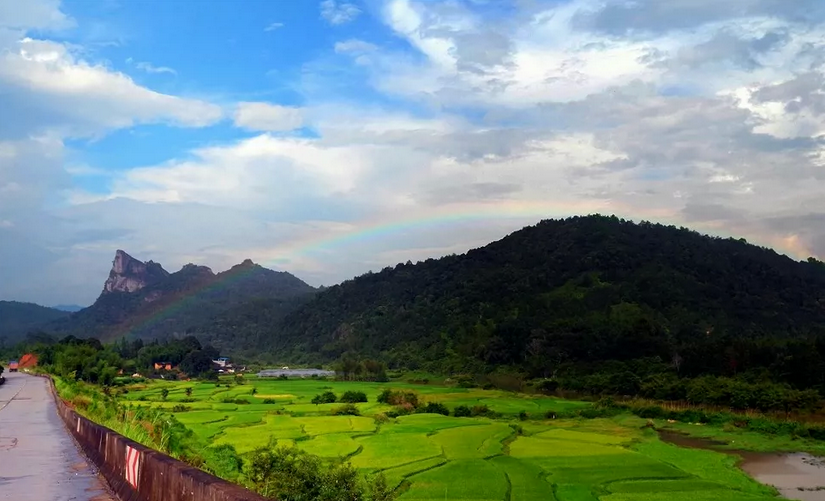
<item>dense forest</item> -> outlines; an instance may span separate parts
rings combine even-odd
[[[209,328],[212,340],[230,336],[247,341],[285,361],[328,362],[348,354],[375,357],[395,368],[428,370],[433,372],[483,374],[504,367],[529,377],[552,378],[571,388],[595,392],[640,393],[645,385],[651,394],[685,399],[690,389],[677,381],[700,376],[728,377],[751,385],[767,381],[802,389],[825,390],[825,265],[813,258],[801,263],[743,240],[709,237],[686,229],[644,222],[637,224],[614,217],[590,216],[544,221],[466,254],[403,264],[356,278],[324,291],[279,322],[267,321],[267,304],[247,305],[242,316],[230,311]]]

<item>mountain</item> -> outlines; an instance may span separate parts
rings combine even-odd
[[[147,286],[161,282],[169,276],[168,272],[164,270],[160,264],[149,261],[145,263],[137,260],[122,250],[117,250],[109,277],[104,284],[103,294],[121,292],[135,292]]]
[[[246,332],[284,360],[315,362],[333,360],[347,353],[380,358],[394,366],[446,372],[478,372],[506,366],[538,377],[573,368],[586,374],[590,368],[642,359],[656,359],[684,374],[728,374],[765,368],[800,386],[824,383],[825,372],[825,265],[815,259],[802,263],[742,240],[710,237],[686,229],[647,223],[637,224],[614,217],[590,216],[543,221],[467,254],[398,265],[329,287],[276,324],[236,317],[234,331],[240,337]]]
[[[225,311],[254,300],[273,301],[296,306],[313,294],[316,290],[289,273],[272,271],[247,260],[224,272],[216,274],[207,267],[188,264],[176,273],[168,273],[159,263],[139,261],[122,250],[117,250],[111,271],[100,295],[94,304],[50,325],[48,329],[62,335],[73,334],[79,337],[96,337],[104,341],[114,339],[127,334],[145,338],[161,338],[199,331],[210,324],[215,316]]]
[[[67,317],[69,313],[31,303],[8,301],[0,301],[0,346],[4,342],[13,343],[23,338],[27,332],[44,326],[51,322],[61,318]]]
[[[51,308],[62,311],[72,313],[79,311],[86,307],[78,305],[70,304],[61,304],[57,305],[51,306]]]

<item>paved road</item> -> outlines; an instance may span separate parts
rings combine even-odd
[[[108,493],[105,484],[80,453],[56,412],[55,404],[48,390],[46,379],[19,373],[4,373],[7,380],[0,388],[0,501],[114,501],[114,497]]]

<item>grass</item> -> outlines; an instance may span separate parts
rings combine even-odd
[[[548,410],[566,415],[591,403],[489,390],[453,388],[431,384],[334,382],[321,380],[278,380],[249,378],[243,385],[160,381],[132,387],[118,398],[128,404],[161,408],[212,445],[232,444],[240,454],[247,454],[259,447],[276,444],[294,445],[311,453],[335,461],[346,460],[367,474],[381,470],[402,501],[444,500],[571,501],[764,501],[776,498],[773,489],[756,483],[736,467],[734,457],[711,451],[680,448],[661,442],[653,431],[644,429],[645,421],[629,415],[598,419],[543,419]],[[502,417],[494,420],[480,417],[460,418],[435,414],[415,414],[387,420],[373,417],[393,408],[375,401],[384,388],[417,391],[423,402],[439,402],[448,407],[485,405]],[[771,447],[798,451],[801,441],[761,438],[731,430],[693,426],[690,432],[734,442],[738,449],[744,441],[754,451]],[[364,391],[369,402],[356,404],[362,416],[331,416],[330,411],[341,404],[311,404],[313,396],[327,391],[340,395],[347,391]],[[188,399],[186,412],[173,412],[173,407]],[[531,419],[522,422],[517,416],[523,410]],[[161,389],[170,390],[166,400],[162,399]],[[251,402],[246,404],[235,403],[236,398]],[[193,388],[189,397],[184,393],[187,387]],[[677,423],[662,425],[688,427]],[[265,398],[275,401],[264,405]]]

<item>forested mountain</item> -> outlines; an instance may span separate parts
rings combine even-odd
[[[53,308],[49,308],[35,304],[11,301],[0,301],[0,346],[6,343],[13,343],[20,339],[29,331],[43,326],[55,320],[68,316],[70,314]]]
[[[802,387],[822,386],[825,367],[825,265],[818,261],[798,262],[768,249],[750,245],[743,240],[714,238],[685,229],[648,223],[637,224],[612,217],[590,216],[544,221],[465,254],[399,265],[330,287],[276,325],[220,318],[221,323],[234,323],[236,335],[261,339],[261,346],[285,359],[330,361],[348,352],[384,359],[393,366],[444,371],[480,372],[505,365],[539,376],[589,372],[612,364],[620,369],[641,359],[682,375],[720,374],[727,375],[766,370],[783,380]]]
[[[112,270],[100,296],[93,305],[48,326],[43,330],[61,335],[71,334],[80,337],[95,337],[105,341],[126,336],[144,338],[164,338],[199,330],[199,326],[210,324],[217,315],[240,305],[258,300],[287,304],[291,309],[310,297],[316,290],[289,273],[272,271],[247,260],[224,272],[216,274],[206,267],[189,264],[176,273],[167,273],[159,264],[151,262],[143,263],[121,251],[117,251]]]

